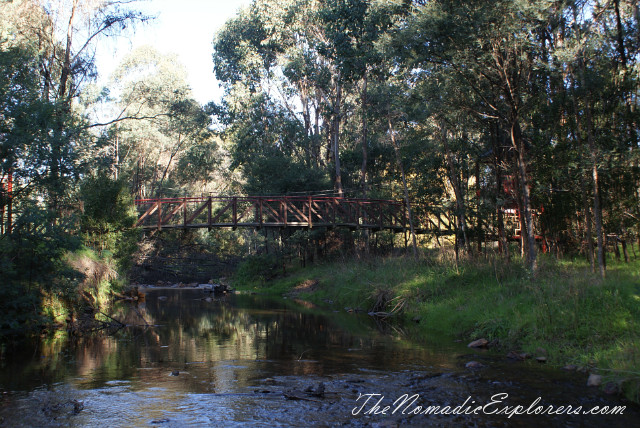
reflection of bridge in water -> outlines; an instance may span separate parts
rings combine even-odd
[[[344,227],[352,229],[388,230],[400,233],[409,229],[407,210],[402,201],[308,196],[279,196],[275,197],[261,196],[205,196],[196,197],[145,199],[136,200],[139,216],[136,226],[149,230],[203,228],[230,228],[235,229],[239,227],[256,228],[268,227],[283,228],[329,228]],[[421,228],[416,228],[416,233],[425,232]]]

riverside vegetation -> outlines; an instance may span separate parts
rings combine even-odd
[[[534,356],[543,348],[549,364],[561,367],[569,367],[602,373],[605,383],[611,382],[629,398],[637,402],[640,394],[640,259],[627,264],[609,260],[609,276],[602,281],[583,260],[558,260],[550,257],[542,258],[538,275],[534,278],[520,263],[505,264],[502,259],[484,258],[458,263],[446,258],[426,255],[418,260],[402,256],[344,260],[340,262],[321,263],[305,268],[293,268],[289,273],[265,282],[257,272],[241,266],[234,281],[237,287],[262,293],[293,295],[335,309],[358,309],[368,312],[394,312],[395,317],[407,322],[418,322],[425,335],[436,332],[467,341],[483,338],[497,342],[497,348],[505,354],[512,350],[526,352]]]

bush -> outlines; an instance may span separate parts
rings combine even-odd
[[[264,285],[267,281],[276,277],[281,267],[281,261],[275,254],[264,254],[258,255],[250,256],[240,263],[234,277],[234,281],[243,285],[256,284]]]
[[[102,255],[108,258],[112,253],[119,271],[124,272],[130,268],[132,254],[136,251],[140,232],[133,228],[137,218],[133,200],[124,181],[112,179],[104,174],[99,176],[87,178],[81,186],[79,195],[82,202],[81,229],[85,237],[86,244]]]

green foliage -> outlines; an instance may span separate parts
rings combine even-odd
[[[309,168],[304,165],[284,156],[280,155],[279,156],[263,157],[253,159],[250,166],[245,166],[244,171],[248,176],[246,185],[244,187],[247,193],[251,195],[280,195],[298,192],[311,192],[315,190],[319,190],[326,189],[329,185],[327,177],[323,171],[313,168]]]
[[[99,175],[84,180],[80,188],[79,195],[83,205],[83,212],[81,216],[81,230],[85,235],[85,239],[88,245],[100,252],[107,251],[111,252],[118,263],[121,272],[126,272],[131,262],[131,256],[137,248],[137,243],[140,234],[133,227],[137,219],[137,214],[134,207],[133,200],[125,181],[121,180],[116,180],[104,175]]]
[[[244,287],[250,284],[254,284],[265,285],[267,281],[276,277],[281,270],[283,261],[276,254],[263,254],[246,257],[239,265],[234,275],[234,284]]]
[[[66,253],[80,248],[82,241],[68,232],[73,223],[56,221],[52,213],[33,206],[22,206],[22,213],[16,220],[11,234],[4,235],[0,240],[0,265],[3,269],[3,279],[0,285],[0,330],[4,331],[37,327],[52,319],[46,317],[45,304],[53,299],[62,303],[61,310],[65,310],[71,307],[76,296],[77,285],[82,276],[65,262]]]

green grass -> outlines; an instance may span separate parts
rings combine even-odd
[[[600,370],[606,380],[618,381],[628,397],[638,402],[640,387],[640,260],[635,260],[627,264],[609,260],[606,280],[600,281],[582,260],[558,260],[541,257],[539,271],[534,279],[517,261],[508,265],[500,259],[486,259],[466,262],[457,266],[451,263],[396,257],[316,265],[303,269],[290,270],[287,276],[256,284],[245,281],[235,287],[282,295],[305,281],[317,280],[318,284],[313,292],[302,297],[315,302],[332,301],[335,308],[349,307],[370,311],[383,295],[389,302],[384,310],[388,311],[401,300],[405,302],[403,316],[410,318],[419,317],[424,334],[436,332],[468,340],[484,337],[489,340],[498,339],[502,351],[517,350],[533,352],[540,347],[547,351],[549,363],[559,366],[570,364]]]

